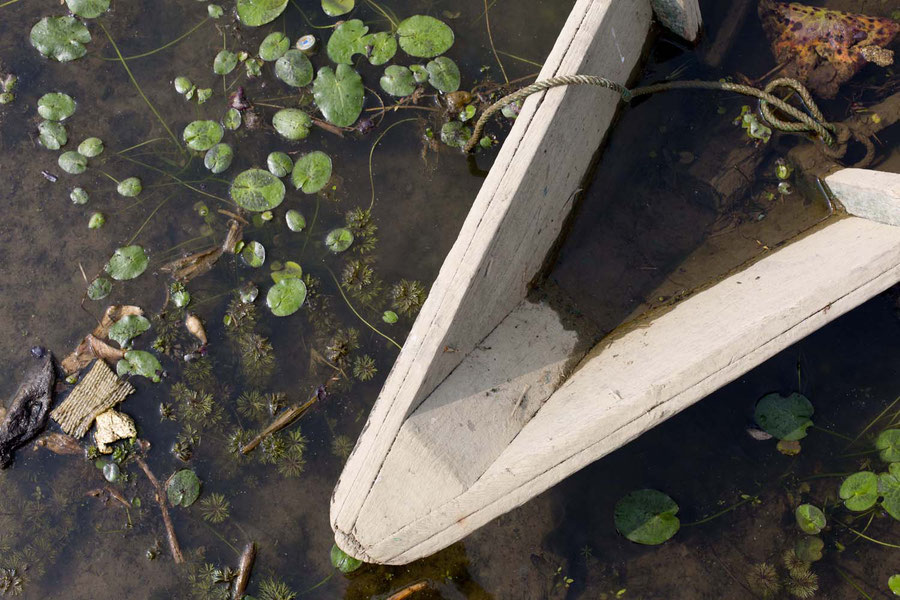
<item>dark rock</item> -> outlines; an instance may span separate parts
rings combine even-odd
[[[4,420],[0,425],[0,469],[4,469],[11,464],[15,450],[25,445],[45,429],[52,401],[52,392],[55,376],[51,352],[43,351],[40,363],[29,371],[25,380],[16,393]]]

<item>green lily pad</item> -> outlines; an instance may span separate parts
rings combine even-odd
[[[881,503],[882,507],[896,520],[900,520],[900,463],[891,463],[888,473],[883,473],[878,476],[878,492],[883,497]]]
[[[120,281],[134,279],[143,273],[149,264],[149,260],[143,248],[138,245],[132,245],[118,248],[105,266],[105,271],[115,280]]]
[[[875,446],[880,452],[880,457],[887,462],[895,462],[900,461],[900,429],[888,429],[881,432],[875,440]]]
[[[441,21],[432,17],[423,15],[416,15],[406,19],[399,24],[397,31],[400,47],[411,56],[425,58],[432,58],[443,54],[454,44],[454,34],[452,29]]]
[[[304,155],[294,163],[291,179],[295,189],[300,189],[307,194],[313,194],[319,191],[327,184],[331,177],[333,167],[331,158],[323,152],[315,151]]]
[[[412,71],[407,66],[391,65],[385,69],[385,73],[380,79],[380,84],[383,90],[389,94],[396,97],[402,97],[410,95],[415,91],[416,86]]]
[[[78,152],[84,156],[89,158],[93,158],[103,153],[104,149],[104,143],[98,138],[94,137],[90,137],[81,142],[78,147]]]
[[[353,10],[355,4],[355,0],[321,0],[321,5],[324,12],[331,17],[341,16]]]
[[[116,363],[117,376],[122,377],[129,375],[137,375],[145,377],[156,383],[160,382],[163,371],[161,364],[153,354],[145,351],[132,350],[125,353],[124,358]]]
[[[303,269],[299,264],[293,261],[286,261],[280,269],[272,271],[271,276],[274,283],[278,283],[284,279],[296,278],[298,279],[303,277]]]
[[[86,54],[85,44],[91,42],[91,36],[86,26],[80,21],[70,16],[44,17],[33,27],[30,33],[31,44],[44,56],[62,62],[78,59]]]
[[[56,92],[45,94],[38,100],[37,110],[40,116],[50,121],[62,121],[74,114],[76,107],[75,101],[68,94]]]
[[[198,151],[204,151],[208,150],[221,141],[224,134],[224,129],[219,123],[209,120],[198,120],[190,123],[186,126],[183,132],[183,139],[189,148]]]
[[[95,212],[90,217],[88,225],[89,229],[98,229],[102,227],[105,223],[105,216],[99,212]]]
[[[274,20],[283,13],[288,3],[288,0],[237,0],[236,8],[239,20],[245,25],[253,27],[264,25]]]
[[[327,66],[320,69],[313,85],[314,100],[328,122],[341,127],[348,127],[354,124],[362,111],[364,96],[364,87],[361,77],[351,68],[344,64],[338,64],[336,71]]]
[[[396,38],[391,34],[387,32],[379,32],[374,34],[369,34],[366,38],[366,46],[369,51],[369,61],[371,65],[378,66],[383,65],[393,58],[397,52],[398,46]]]
[[[77,205],[83,205],[87,203],[89,199],[89,195],[82,187],[77,187],[72,190],[70,194],[70,198],[73,203]]]
[[[888,588],[892,591],[894,595],[900,596],[900,574],[894,574],[889,577],[888,582]]]
[[[368,27],[360,19],[354,19],[343,22],[336,28],[327,42],[326,49],[329,58],[336,63],[348,65],[352,64],[352,57],[356,54],[362,54],[366,53]]]
[[[634,542],[647,545],[655,545],[663,543],[672,537],[680,527],[680,520],[675,516],[679,509],[678,505],[667,495],[656,490],[644,489],[631,492],[617,502],[614,512],[614,520],[617,530],[628,539]]]
[[[201,482],[195,473],[187,468],[176,472],[166,481],[166,491],[169,502],[172,506],[190,507],[198,498],[200,494]]]
[[[823,555],[824,542],[820,537],[807,535],[802,537],[795,543],[794,550],[798,557],[805,562],[811,563],[820,560]]]
[[[117,186],[117,192],[124,197],[137,197],[142,191],[142,184],[140,179],[136,177],[130,177],[121,181]]]
[[[283,56],[290,49],[290,40],[283,32],[273,32],[266,36],[260,44],[258,54],[261,59],[268,62],[275,61]]]
[[[307,293],[307,289],[305,284],[302,279],[296,278],[286,278],[281,280],[269,289],[266,299],[266,304],[274,315],[279,317],[288,316],[297,311],[305,301]]]
[[[460,70],[454,61],[444,56],[440,56],[426,64],[426,69],[429,74],[429,83],[441,92],[453,92],[458,90],[461,82]]]
[[[348,249],[352,244],[354,240],[354,236],[350,230],[346,228],[337,228],[327,234],[325,242],[326,246],[334,253],[339,253]]]
[[[224,9],[220,5],[216,4],[209,4],[207,7],[208,12],[208,16],[214,19],[220,19],[224,14]]]
[[[283,202],[285,192],[285,186],[279,179],[267,171],[260,169],[249,169],[236,176],[232,183],[230,195],[240,206],[250,211],[259,212],[273,209]]]
[[[287,51],[275,61],[275,73],[277,77],[287,84],[294,87],[302,87],[308,85],[313,79],[313,67],[309,59],[299,50],[293,49]]]
[[[331,564],[342,573],[346,574],[354,571],[361,567],[363,562],[358,559],[354,558],[347,554],[334,543],[330,552],[330,556]]]
[[[285,214],[285,218],[287,226],[292,232],[301,232],[306,226],[306,221],[302,214],[298,210],[291,209]]]
[[[260,243],[256,241],[251,241],[246,243],[241,251],[241,257],[245,264],[253,268],[260,267],[265,263],[266,255],[265,247]]]
[[[70,11],[79,17],[91,19],[99,17],[102,14],[109,10],[110,4],[110,0],[65,0]]]
[[[174,79],[174,86],[176,90],[179,94],[186,94],[193,89],[195,89],[195,87],[189,78],[183,76],[179,76]]]
[[[219,143],[208,150],[204,158],[204,166],[214,174],[218,174],[223,172],[229,168],[233,159],[233,149],[227,144],[223,143]]]
[[[289,174],[293,168],[293,162],[290,156],[283,152],[276,151],[269,154],[267,158],[267,167],[270,172],[277,177],[281,178]]]
[[[409,67],[413,74],[415,82],[418,84],[424,83],[428,81],[429,74],[426,68],[422,65],[415,64],[409,66]]]
[[[64,125],[58,122],[46,121],[42,121],[38,126],[38,138],[40,143],[46,148],[52,150],[57,150],[67,143],[68,139],[66,130]]]
[[[175,282],[170,285],[170,297],[177,308],[185,308],[190,302],[191,298],[190,294],[181,282]]]
[[[87,169],[87,158],[75,151],[67,151],[60,155],[58,159],[58,166],[64,171],[70,174],[81,174]]]
[[[298,141],[304,139],[308,136],[312,121],[308,114],[299,109],[290,108],[279,110],[273,117],[272,124],[276,131],[285,138],[292,141]]]
[[[240,111],[230,107],[225,113],[222,120],[223,126],[227,129],[233,131],[238,129],[242,123],[242,117]]]
[[[795,441],[804,438],[807,434],[807,429],[814,424],[810,418],[814,412],[813,406],[805,396],[796,392],[786,397],[776,393],[769,394],[760,399],[755,409],[754,417],[757,424],[766,432],[780,440]]]
[[[90,300],[99,300],[108,296],[111,292],[112,286],[112,282],[102,276],[94,279],[88,287],[87,290],[87,295]]]
[[[238,59],[236,54],[228,50],[221,50],[216,56],[214,60],[213,70],[216,75],[226,75],[232,72],[238,64]]]
[[[383,314],[382,319],[385,323],[391,324],[398,323],[399,317],[396,312],[390,310],[386,310]]]
[[[150,329],[150,321],[143,316],[135,315],[127,315],[111,326],[109,330],[108,337],[119,344],[122,348],[129,344],[130,340],[145,332]]]
[[[875,473],[865,471],[852,474],[844,480],[839,490],[839,495],[848,509],[855,511],[860,511],[867,510],[875,504],[878,498],[878,487],[879,483],[878,478]]]
[[[816,506],[809,504],[801,504],[795,511],[795,518],[798,525],[803,532],[812,535],[818,534],[826,525],[826,518],[823,512]]]
[[[443,124],[440,134],[440,138],[443,143],[449,146],[459,148],[463,148],[472,134],[472,129],[461,122],[457,121],[451,121]]]

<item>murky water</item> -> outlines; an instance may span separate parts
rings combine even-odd
[[[353,310],[402,345],[412,317],[389,326],[380,319],[392,285],[402,280],[432,282],[481,183],[459,153],[428,142],[424,131],[441,127],[432,111],[405,108],[389,113],[370,134],[340,137],[316,129],[304,143],[288,144],[267,128],[226,134],[236,151],[235,163],[221,177],[211,177],[198,160],[173,168],[165,131],[123,68],[103,30],[93,23],[87,57],[67,64],[44,61],[28,43],[28,31],[40,17],[64,12],[56,3],[22,0],[0,8],[0,62],[21,78],[15,103],[0,111],[0,193],[5,211],[0,230],[0,322],[7,328],[0,345],[9,376],[0,382],[3,397],[14,392],[32,345],[44,345],[62,357],[93,327],[107,303],[136,303],[153,315],[163,307],[168,276],[158,270],[170,259],[220,243],[225,230],[229,177],[251,166],[263,166],[268,152],[324,150],[335,159],[334,189],[315,197],[292,192],[271,223],[249,224],[243,238],[265,244],[268,263],[255,271],[229,256],[187,286],[211,340],[208,357],[186,365],[179,356],[192,342],[181,333],[163,362],[169,377],[157,386],[137,377],[137,392],[122,405],[152,446],[147,463],[159,478],[188,466],[204,481],[200,503],[171,513],[189,565],[173,566],[158,509],[142,472],[132,461],[122,465],[126,475],[116,485],[131,506],[86,495],[107,484],[93,461],[22,449],[13,468],[0,474],[0,568],[18,568],[26,598],[220,598],[226,587],[212,583],[211,570],[237,566],[239,551],[252,539],[260,548],[248,593],[261,600],[280,599],[278,582],[303,598],[380,598],[420,578],[432,582],[420,598],[613,598],[711,598],[749,598],[745,573],[754,562],[775,562],[793,540],[792,500],[833,502],[839,479],[801,480],[818,474],[856,469],[854,458],[840,458],[845,441],[813,432],[799,457],[786,457],[742,434],[756,400],[766,392],[800,390],[815,402],[817,425],[852,436],[900,391],[895,358],[899,327],[893,299],[883,295],[629,445],[438,555],[406,567],[362,569],[349,577],[334,573],[329,561],[328,503],[334,482],[396,355],[396,348],[358,319]],[[710,188],[710,158],[747,144],[730,123],[746,100],[675,93],[639,103],[624,111],[586,196],[550,280],[571,295],[601,330],[611,329],[636,312],[676,299],[700,283],[753,259],[827,216],[823,199],[806,190],[772,200],[764,196],[777,182],[765,177],[727,200]],[[238,29],[230,16],[206,21],[206,4],[174,2],[116,2],[100,20],[126,57],[151,51],[200,24],[186,40],[128,64],[136,81],[176,136],[194,118],[220,119],[225,107],[222,79],[211,72],[212,59],[221,48],[254,50],[269,31],[283,30],[293,38],[330,22],[314,0],[300,0],[270,26]],[[491,30],[510,80],[529,75],[548,52],[573,2],[557,0],[492,3]],[[682,522],[698,521],[741,500],[741,493],[760,497],[708,523],[686,528],[662,548],[638,547],[616,534],[611,510],[620,496],[642,486],[665,490],[682,506]],[[389,0],[382,5],[398,15],[431,14],[446,20],[457,33],[450,55],[461,66],[464,89],[501,76],[488,44],[481,0]],[[319,282],[308,308],[279,321],[261,306],[255,326],[225,326],[234,291],[250,280],[266,292],[271,262],[295,260]],[[885,595],[889,549],[854,541],[837,529],[828,532],[826,558],[816,565],[824,598],[855,597],[841,571],[876,597]],[[720,70],[707,67],[696,53],[665,37],[654,46],[644,77],[716,78],[735,71],[758,77],[772,65],[752,20]],[[66,175],[35,139],[37,98],[49,91],[67,92],[79,105],[67,122],[70,148],[89,135],[102,138],[108,150],[81,176]],[[100,302],[81,301],[85,288],[117,247],[134,242],[147,248],[151,268]],[[330,395],[291,429],[243,460],[228,451],[235,439],[244,440],[271,420],[271,403],[300,403],[328,381]],[[371,156],[377,241],[372,252],[332,255],[322,240],[351,210],[371,205],[370,150],[381,139]],[[265,118],[298,100],[267,68],[259,81],[226,77],[225,87],[243,85]],[[333,279],[362,256],[384,284],[381,293],[343,298]],[[213,98],[201,106],[178,97],[170,82],[180,74],[213,91]],[[269,378],[247,367],[248,357],[266,356],[264,345],[240,340],[251,332],[269,339],[276,360]],[[140,176],[146,189],[138,199],[123,199],[100,169],[117,178]],[[293,234],[282,225],[285,208],[298,208],[307,218],[308,230]],[[379,31],[388,24],[370,4],[353,13]],[[893,521],[879,516],[868,534],[892,542]],[[364,382],[352,372],[364,355],[372,358],[378,373]],[[759,158],[762,172],[793,143],[781,141]],[[67,196],[76,184],[90,192],[89,204],[76,207]],[[136,344],[145,350],[166,328],[159,320]],[[106,227],[89,231],[86,223],[95,210],[107,214]],[[361,68],[367,86],[377,89],[380,68]],[[869,2],[873,14],[890,14],[890,3]],[[722,10],[710,8],[707,26],[714,32]],[[228,517],[218,514],[214,493],[228,501]],[[162,137],[124,155],[117,152]],[[160,417],[169,406],[175,420]]]

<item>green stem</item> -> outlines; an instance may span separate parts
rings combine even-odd
[[[900,396],[899,396],[893,401],[862,429],[858,435],[852,440],[848,447],[857,441],[872,427],[889,411],[900,401]]]
[[[320,587],[329,581],[334,575],[336,571],[332,571],[331,573],[318,583],[311,587],[306,590],[302,591],[298,596],[304,595]]]
[[[497,50],[497,53],[511,58],[527,64],[541,68],[543,67],[543,64],[503,51]]]
[[[153,217],[174,195],[174,194],[168,196],[162,201],[156,207],[144,221],[140,227],[135,233],[132,237],[127,243],[126,246],[130,246]]]
[[[199,240],[208,239],[206,238],[212,237],[212,234],[208,234],[206,235],[200,236],[184,241],[169,248],[160,253],[160,256],[165,256],[171,254],[176,250],[184,246]]]
[[[347,305],[360,321],[361,321],[373,331],[401,350],[402,348],[398,343],[388,336],[381,332],[362,317],[352,305],[346,296],[339,281],[331,270],[327,269],[338,289],[342,297]]]
[[[864,599],[869,600],[874,600],[856,584],[850,576],[846,574],[843,570],[838,567],[835,567],[839,575],[857,591]]]
[[[373,144],[369,152],[368,165],[369,175],[371,190],[371,197],[369,210],[372,210],[375,200],[375,188],[373,170],[373,155],[376,147],[387,133],[396,126],[409,121],[417,121],[417,118],[408,118],[392,124],[382,132]]]
[[[159,141],[167,139],[162,137],[156,137],[158,138],[153,138],[149,140],[144,141],[127,148],[120,151],[116,152],[117,156],[122,154],[141,147]]]
[[[316,207],[314,213],[313,218],[309,225],[307,229],[307,234],[302,248],[301,249],[300,257],[301,261],[305,253],[305,249],[312,235],[312,232],[315,226],[320,206],[320,197],[317,193],[316,198]]]
[[[111,61],[123,60],[127,61],[141,58],[152,55],[176,44],[190,35],[210,20],[209,16],[191,29],[177,38],[171,41],[166,44],[155,49],[141,54],[133,55],[126,57],[118,56],[120,57],[105,57],[99,56],[100,60]]]
[[[836,522],[846,528],[850,531],[854,533],[858,536],[866,540],[877,544],[883,546],[891,548],[900,549],[900,545],[893,544],[885,542],[872,538],[842,522],[836,520]]]
[[[798,480],[801,482],[825,478],[831,478],[846,477],[853,472],[845,472],[843,473],[827,473],[814,475]]]
[[[231,205],[236,205],[236,203],[230,200],[211,194],[193,186],[181,179],[163,170],[143,162],[131,158],[126,156],[121,156],[122,159],[129,161],[155,171],[172,179],[181,185],[195,192]]]
[[[701,520],[694,522],[680,525],[682,527],[686,527],[700,525],[706,523],[715,519],[734,510],[742,505],[754,500],[758,498],[754,496],[749,496],[727,508]]]
[[[114,177],[108,173],[99,168],[95,168],[95,170],[103,175],[112,181],[118,186],[121,182]]]
[[[396,31],[398,27],[398,22],[384,9],[373,0],[365,0],[367,4],[377,11],[377,12],[383,16],[391,23],[392,29]]]
[[[317,25],[313,24],[306,14],[298,4],[294,0],[290,0],[291,4],[300,12],[304,19],[311,28],[318,29],[330,29],[335,27],[335,25]]]
[[[230,547],[237,555],[241,555],[241,551],[232,544],[226,540],[223,536],[207,523],[203,522],[203,525],[224,543]]]
[[[9,0],[5,2],[1,4],[0,3],[0,8],[13,4],[21,0]]]
[[[828,434],[851,442],[851,444],[854,440],[848,436],[844,435],[828,429],[814,425],[812,425],[811,428]]]

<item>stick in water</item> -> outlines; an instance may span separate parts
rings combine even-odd
[[[239,573],[236,580],[232,598],[235,600],[241,600],[248,585],[257,550],[255,542],[249,542],[245,548],[242,554],[239,567]]]
[[[160,483],[151,471],[142,457],[136,455],[135,459],[138,464],[150,481],[155,490],[155,494],[156,500],[161,510],[171,552],[175,563],[181,565],[184,561],[183,555],[175,533],[174,527],[166,504],[166,496]]]
[[[246,455],[253,451],[266,437],[283,429],[288,426],[305,413],[318,399],[318,395],[314,395],[311,399],[299,406],[295,405],[287,409],[280,415],[257,436],[246,445],[242,447],[241,452]]]

